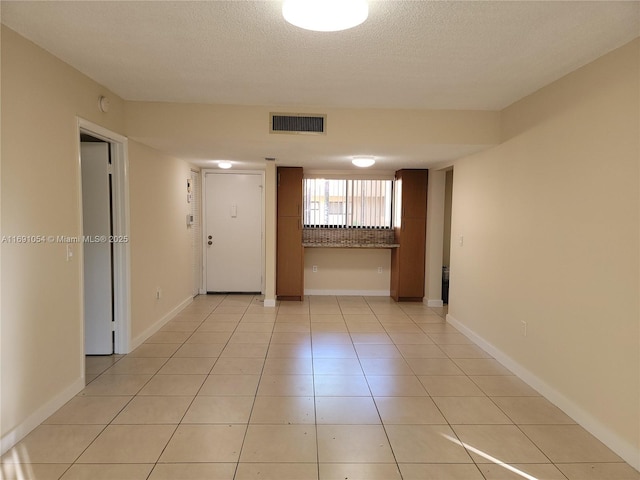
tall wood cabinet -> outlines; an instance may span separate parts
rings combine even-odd
[[[394,221],[395,241],[399,246],[391,251],[391,283],[390,290],[392,298],[397,301],[422,301],[424,296],[425,280],[426,215],[427,209],[427,192],[428,170],[416,170],[404,169],[396,172],[395,179],[395,217]]]
[[[304,252],[302,244],[302,227],[303,169],[299,167],[277,167],[277,247],[276,274],[276,295],[279,300],[302,300],[304,293]]]

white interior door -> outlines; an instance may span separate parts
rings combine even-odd
[[[113,338],[112,259],[111,244],[108,240],[111,233],[111,210],[109,168],[109,145],[105,143],[81,142],[81,153],[82,195],[84,248],[84,303],[85,355],[101,355],[113,353]]]
[[[205,178],[206,217],[205,236],[206,266],[206,288],[208,292],[262,292],[262,175],[249,173],[229,174],[206,173]]]

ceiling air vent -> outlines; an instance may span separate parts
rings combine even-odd
[[[301,134],[322,134],[326,133],[326,115],[306,114],[290,114],[270,113],[270,133]]]

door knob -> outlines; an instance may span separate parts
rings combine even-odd
[[[210,234],[208,237],[208,240],[212,240],[212,236]]]
[[[207,242],[210,247],[212,245],[212,241],[210,240]]]

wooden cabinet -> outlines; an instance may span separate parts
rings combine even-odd
[[[277,190],[277,249],[276,272],[276,295],[279,300],[302,300],[304,293],[304,251],[302,245],[302,193],[303,171],[300,167],[278,167],[277,174],[278,181]]]
[[[298,167],[278,167],[277,172],[278,181],[277,190],[277,217],[302,217],[303,179],[303,169]]]
[[[427,192],[428,170],[401,170],[396,173],[396,182],[402,182],[402,187],[401,206],[402,218],[426,218],[427,204]]]
[[[391,283],[390,290],[392,298],[397,301],[422,301],[424,296],[425,278],[426,219],[427,203],[427,192],[428,170],[398,170],[396,174],[396,195],[394,207],[397,211],[394,228],[395,234],[395,242],[400,245],[391,252]]]

